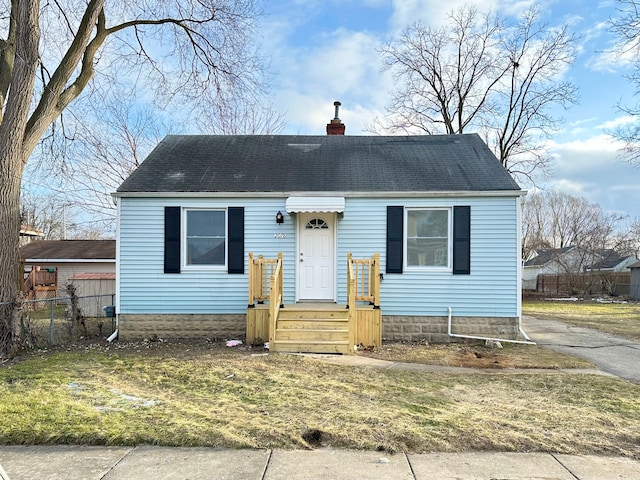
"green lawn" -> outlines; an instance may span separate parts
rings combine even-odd
[[[592,301],[544,301],[524,300],[522,307],[523,315],[531,315],[540,318],[556,319],[574,325],[591,328],[627,337],[640,342],[640,303],[600,303]]]
[[[415,452],[480,450],[561,452],[579,454],[607,454],[640,457],[640,386],[610,377],[573,374],[444,374],[339,366],[304,357],[282,354],[252,355],[252,351],[205,344],[161,344],[102,345],[56,352],[35,352],[18,361],[0,367],[0,439],[7,444],[55,444],[59,443],[121,445],[147,444],[244,448],[309,448],[306,438],[319,437],[324,445],[346,448]]]

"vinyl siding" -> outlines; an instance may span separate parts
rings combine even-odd
[[[269,257],[275,257],[280,250],[284,255],[284,289],[287,295],[285,302],[294,302],[294,276],[292,263],[285,259],[293,259],[295,254],[295,232],[293,219],[285,214],[285,224],[278,225],[274,222],[277,210],[284,211],[284,199],[263,199],[252,201],[238,199],[206,200],[172,198],[168,199],[133,199],[123,198],[121,202],[119,256],[120,293],[119,304],[121,313],[209,313],[213,314],[230,313],[245,313],[248,300],[248,273],[247,260],[249,251]],[[228,274],[226,269],[217,268],[196,270],[185,268],[178,274],[164,274],[164,206],[174,206],[198,208],[226,208],[230,206],[245,207],[245,274]],[[285,233],[286,239],[274,239],[274,233]]]
[[[405,269],[403,274],[385,274],[381,286],[381,306],[384,315],[443,316],[451,306],[455,316],[517,317],[517,300],[520,293],[517,276],[519,246],[517,213],[520,197],[470,198],[383,199],[347,198],[344,213],[337,215],[336,276],[337,303],[346,303],[346,258],[349,251],[357,258],[369,257],[378,251],[381,256],[381,272],[385,272],[386,254],[386,209],[388,205],[401,205],[405,207],[452,207],[456,205],[471,205],[471,275],[453,275],[451,271]],[[228,274],[226,269],[198,270],[183,269],[180,274],[163,274],[164,206],[222,208],[236,206],[245,208],[245,261],[250,251],[273,259],[280,250],[284,256],[284,286],[285,304],[295,302],[296,246],[295,229],[296,217],[285,213],[285,198],[199,200],[191,198],[151,199],[121,198],[119,255],[120,313],[244,313],[247,305],[248,268],[245,263],[245,274]],[[275,213],[284,212],[285,222],[279,225],[275,223]],[[285,234],[286,238],[273,238],[276,233]]]
[[[346,302],[346,256],[349,251],[357,258],[368,257],[378,251],[381,255],[381,272],[385,272],[386,252],[386,205],[401,205],[405,207],[452,207],[456,205],[471,205],[471,275],[453,275],[451,271],[439,271],[404,267],[404,274],[385,274],[381,286],[381,307],[385,315],[414,315],[435,316],[446,315],[450,306],[456,316],[482,316],[517,317],[517,299],[520,292],[517,282],[518,254],[517,235],[518,231],[517,212],[519,198],[510,197],[494,198],[480,198],[458,199],[395,199],[391,200],[347,199],[344,216],[338,223],[338,303]]]

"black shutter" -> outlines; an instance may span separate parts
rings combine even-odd
[[[165,207],[164,232],[164,273],[180,273],[181,256],[180,255],[180,244],[181,230],[180,226],[181,218],[181,207]]]
[[[404,215],[404,206],[387,206],[387,232],[386,251],[387,255],[386,264],[386,273],[403,273],[403,247],[404,243],[403,239],[404,231],[403,227]]]
[[[244,207],[228,207],[228,214],[228,274],[244,274]]]
[[[453,274],[470,274],[470,206],[454,206],[453,247]]]

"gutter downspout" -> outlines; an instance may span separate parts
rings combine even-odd
[[[106,339],[109,343],[113,342],[118,336],[119,332],[120,290],[120,231],[121,209],[121,202],[116,193],[113,193],[112,197],[116,210],[116,265],[116,292],[115,301],[112,302],[114,306],[116,323],[114,332]]]
[[[452,333],[452,308],[448,306],[448,336],[453,337],[471,339],[495,341],[500,342],[505,342],[521,344],[536,345],[536,342],[531,341],[531,340],[522,329],[520,319],[519,317],[518,321],[518,327],[520,332],[526,339],[525,341],[517,340],[495,338],[487,337],[466,335],[456,334]]]
[[[118,317],[116,314],[116,327],[114,331],[106,340],[111,343],[113,341],[117,338],[118,334]]]

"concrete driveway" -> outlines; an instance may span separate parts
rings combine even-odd
[[[559,321],[539,319],[531,316],[522,316],[522,327],[532,340],[545,347],[580,357],[592,362],[604,371],[633,382],[640,383],[640,344],[629,339],[591,329],[569,325]]]

